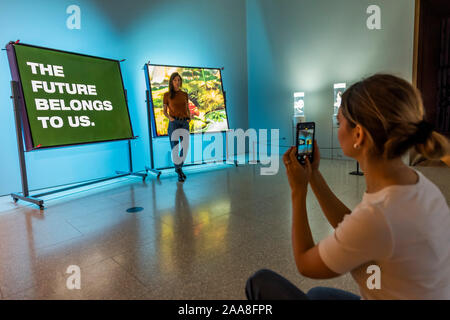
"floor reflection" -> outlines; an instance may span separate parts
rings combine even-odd
[[[248,275],[258,268],[268,266],[281,272],[290,279],[300,279],[293,262],[290,243],[291,217],[290,192],[284,169],[274,176],[261,176],[258,164],[213,171],[191,173],[185,183],[177,183],[175,176],[159,180],[149,179],[146,184],[128,179],[104,190],[95,190],[61,199],[54,203],[49,202],[43,214],[32,208],[23,206],[0,216],[0,288],[3,298],[115,298],[134,298],[142,293],[143,286],[150,291],[149,298],[224,298],[243,299],[242,285]],[[351,208],[360,201],[365,189],[364,177],[350,176],[349,172],[354,170],[354,162],[322,160],[321,171],[332,189]],[[331,231],[312,192],[308,192],[307,206],[314,239],[318,241]],[[85,274],[84,288],[81,293],[68,292],[65,284],[67,267],[72,264],[80,266]],[[446,198],[450,199],[448,168],[426,168],[422,171],[439,186]],[[342,276],[325,284],[353,291]],[[134,206],[145,208],[141,212],[127,213],[126,209]],[[228,285],[225,292],[220,284]]]

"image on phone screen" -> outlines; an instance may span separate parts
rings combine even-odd
[[[297,157],[300,162],[304,163],[306,155],[308,156],[310,161],[312,161],[313,153],[314,129],[314,124],[306,124],[300,123],[297,129]]]

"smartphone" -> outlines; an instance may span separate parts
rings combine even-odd
[[[306,157],[308,157],[311,164],[313,161],[314,150],[315,128],[315,122],[303,122],[297,124],[296,133],[297,160],[304,166]]]

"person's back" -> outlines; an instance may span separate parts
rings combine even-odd
[[[417,184],[413,185],[391,186],[372,194],[365,194],[362,201],[353,211],[351,219],[363,219],[372,225],[380,226],[376,231],[382,238],[373,240],[379,245],[384,246],[383,251],[387,253],[386,258],[364,264],[352,271],[352,275],[360,287],[361,296],[366,299],[450,299],[450,210],[443,195],[437,187],[418,171],[419,179]],[[372,264],[379,266],[381,271],[381,280],[380,289],[369,289],[366,282],[368,278],[367,269]],[[381,219],[385,223],[374,223],[374,219]]]
[[[357,161],[365,175],[366,191],[361,202],[352,210],[336,197],[319,171],[320,154],[315,142],[314,161],[303,166],[297,161],[295,148],[290,148],[283,157],[292,194],[292,242],[295,262],[299,271],[303,276],[316,279],[330,279],[350,272],[358,284],[363,299],[450,299],[450,211],[445,199],[439,189],[423,175],[405,164],[401,158],[412,148],[428,159],[442,159],[450,154],[450,144],[448,139],[434,130],[434,126],[426,120],[420,92],[408,82],[393,75],[377,74],[354,84],[344,92],[337,117],[339,128],[337,134],[343,154]],[[285,279],[269,270],[263,270],[247,280],[246,295],[252,299],[270,298],[305,299],[355,299],[359,298],[351,293],[323,287],[313,288],[306,294]],[[335,231],[316,245],[307,220],[306,198],[309,183],[325,216]]]

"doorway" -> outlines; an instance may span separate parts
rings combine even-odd
[[[438,132],[450,137],[450,1],[446,0],[416,0],[416,20],[418,17],[418,30],[416,30],[417,46],[416,85],[422,92],[426,114],[426,120],[435,125]]]
[[[426,116],[426,120],[435,126],[436,131],[450,138],[450,0],[416,0],[414,56],[413,77],[413,82],[422,93]],[[412,165],[416,164],[421,161],[413,151],[410,158]]]

